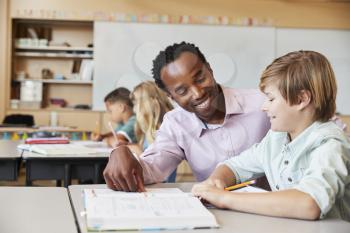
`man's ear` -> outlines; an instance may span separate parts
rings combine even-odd
[[[209,63],[207,61],[206,65],[211,74],[213,74],[213,71]]]
[[[310,105],[311,101],[311,95],[310,91],[304,90],[303,90],[299,93],[298,98],[298,109],[301,110],[305,109],[306,107]]]
[[[167,97],[173,100],[174,100],[173,96],[171,95],[167,88],[165,88],[162,90],[166,93]]]

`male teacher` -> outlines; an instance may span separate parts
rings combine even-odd
[[[109,188],[116,190],[133,191],[143,191],[146,184],[164,181],[176,168],[182,160],[187,160],[197,181],[203,181],[209,176],[218,163],[240,153],[254,144],[260,142],[270,128],[270,123],[265,113],[261,112],[261,106],[264,100],[264,95],[255,89],[249,90],[226,88],[217,84],[213,76],[213,71],[198,47],[193,44],[183,42],[179,44],[174,44],[159,53],[153,62],[153,77],[157,85],[167,93],[179,106],[165,115],[161,126],[158,132],[154,143],[137,159],[125,145],[117,146],[113,151],[104,172],[105,181]]]

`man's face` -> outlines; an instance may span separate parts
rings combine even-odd
[[[176,60],[162,68],[161,73],[161,78],[170,96],[184,109],[197,115],[201,119],[206,122],[209,122],[215,115],[217,111],[218,103],[219,88],[213,76],[213,74],[208,64],[204,64],[198,57],[198,56],[190,52],[183,52]]]

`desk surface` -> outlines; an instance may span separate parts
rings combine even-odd
[[[67,189],[63,188],[49,187],[0,187],[0,232],[7,233],[71,233],[78,233],[68,196]]]
[[[27,151],[23,151],[22,156],[23,159],[38,159],[36,158],[43,159],[55,159],[62,158],[60,159],[71,158],[108,158],[110,154],[111,153],[101,153],[83,154],[73,154],[75,153],[70,154],[66,154],[48,155],[43,154]]]
[[[73,154],[75,153],[70,154],[50,155],[41,154],[33,152],[23,150],[22,156],[24,159],[47,158],[47,159],[54,158],[104,158],[108,158],[112,150],[113,149],[108,147],[105,143],[101,142],[85,141],[72,141],[71,144],[74,144],[88,147],[93,149],[96,150],[96,153],[86,154]]]
[[[21,151],[18,151],[17,149],[17,145],[21,143],[21,141],[16,141],[0,140],[0,159],[9,158],[20,158],[21,156]]]
[[[340,233],[348,233],[350,228],[350,223],[337,219],[328,219],[320,221],[309,221],[289,219],[270,217],[251,214],[240,213],[234,211],[214,209],[209,210],[216,216],[217,220],[220,225],[220,229],[213,229],[195,230],[195,232],[212,233],[212,232],[233,233],[264,233],[262,232],[277,233],[283,232],[286,233],[304,232],[313,233],[331,233],[335,232]],[[84,209],[82,192],[84,188],[105,188],[107,185],[73,185],[69,187],[69,193],[72,201],[73,209],[75,213],[81,233],[86,233],[86,218],[80,214]],[[177,187],[186,192],[190,191],[193,183],[163,183],[161,184],[153,185],[148,187]],[[165,231],[168,232],[190,232],[188,231]]]

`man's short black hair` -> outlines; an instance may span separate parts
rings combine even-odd
[[[107,102],[112,104],[119,101],[123,102],[131,108],[133,108],[133,104],[130,98],[130,91],[126,88],[122,87],[118,87],[120,88],[115,89],[105,96],[104,100],[105,104]]]
[[[169,46],[163,51],[161,51],[153,61],[153,65],[152,72],[154,80],[158,87],[164,90],[165,90],[165,86],[161,79],[161,77],[160,73],[162,68],[170,63],[174,61],[184,52],[189,52],[194,54],[197,55],[200,60],[205,64],[207,64],[207,61],[205,57],[196,45],[189,43],[182,41],[184,42],[178,43],[180,44],[174,43],[175,44]]]

